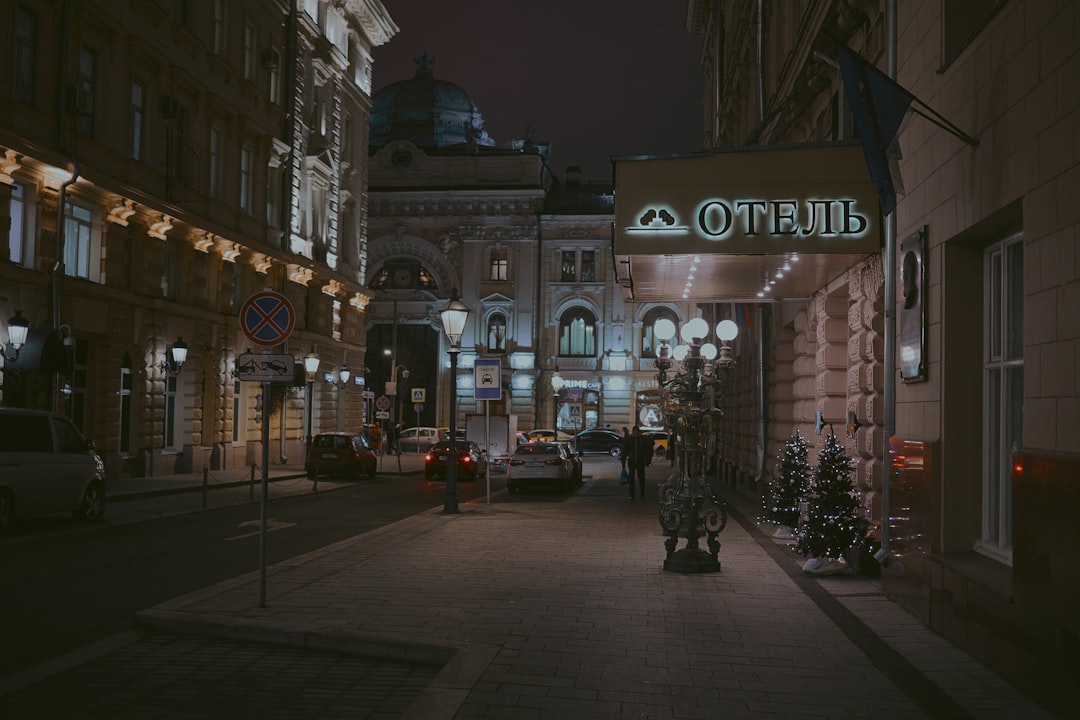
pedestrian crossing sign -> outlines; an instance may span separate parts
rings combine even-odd
[[[426,398],[426,388],[412,388],[411,393],[412,403],[421,403],[425,402]]]

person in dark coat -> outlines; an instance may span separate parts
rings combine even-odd
[[[653,455],[652,439],[642,433],[640,426],[635,425],[632,433],[624,447],[624,454],[629,472],[629,498],[632,502],[635,498],[635,484],[640,492],[641,499],[645,499],[645,468],[650,465]]]

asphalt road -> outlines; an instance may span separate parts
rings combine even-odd
[[[130,628],[134,613],[174,597],[259,569],[260,500],[246,501],[246,489],[211,491],[207,509],[202,511],[199,493],[110,504],[104,525],[78,525],[65,516],[22,519],[11,535],[0,540],[0,645],[0,678]],[[343,483],[320,482],[318,495],[304,489],[305,494],[270,498],[268,503],[267,562],[268,566],[443,504],[445,483],[424,481],[422,474]],[[485,482],[458,482],[459,502],[486,494]],[[272,581],[267,587],[267,598],[273,599]],[[217,493],[234,493],[229,501]],[[492,489],[502,488],[501,479]]]

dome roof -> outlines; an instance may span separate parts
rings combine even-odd
[[[452,83],[434,78],[432,68],[435,59],[426,54],[416,59],[418,70],[412,79],[392,83],[374,94],[371,115],[370,145],[380,148],[392,140],[407,139],[422,148],[434,148],[473,143],[478,146],[494,147],[495,143],[483,129],[483,120],[478,108],[466,91]]]

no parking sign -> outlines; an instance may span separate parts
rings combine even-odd
[[[283,343],[288,339],[294,329],[295,313],[290,301],[284,296],[271,290],[265,290],[254,294],[245,302],[240,311],[240,320],[242,331],[252,343],[263,346],[271,346]]]

